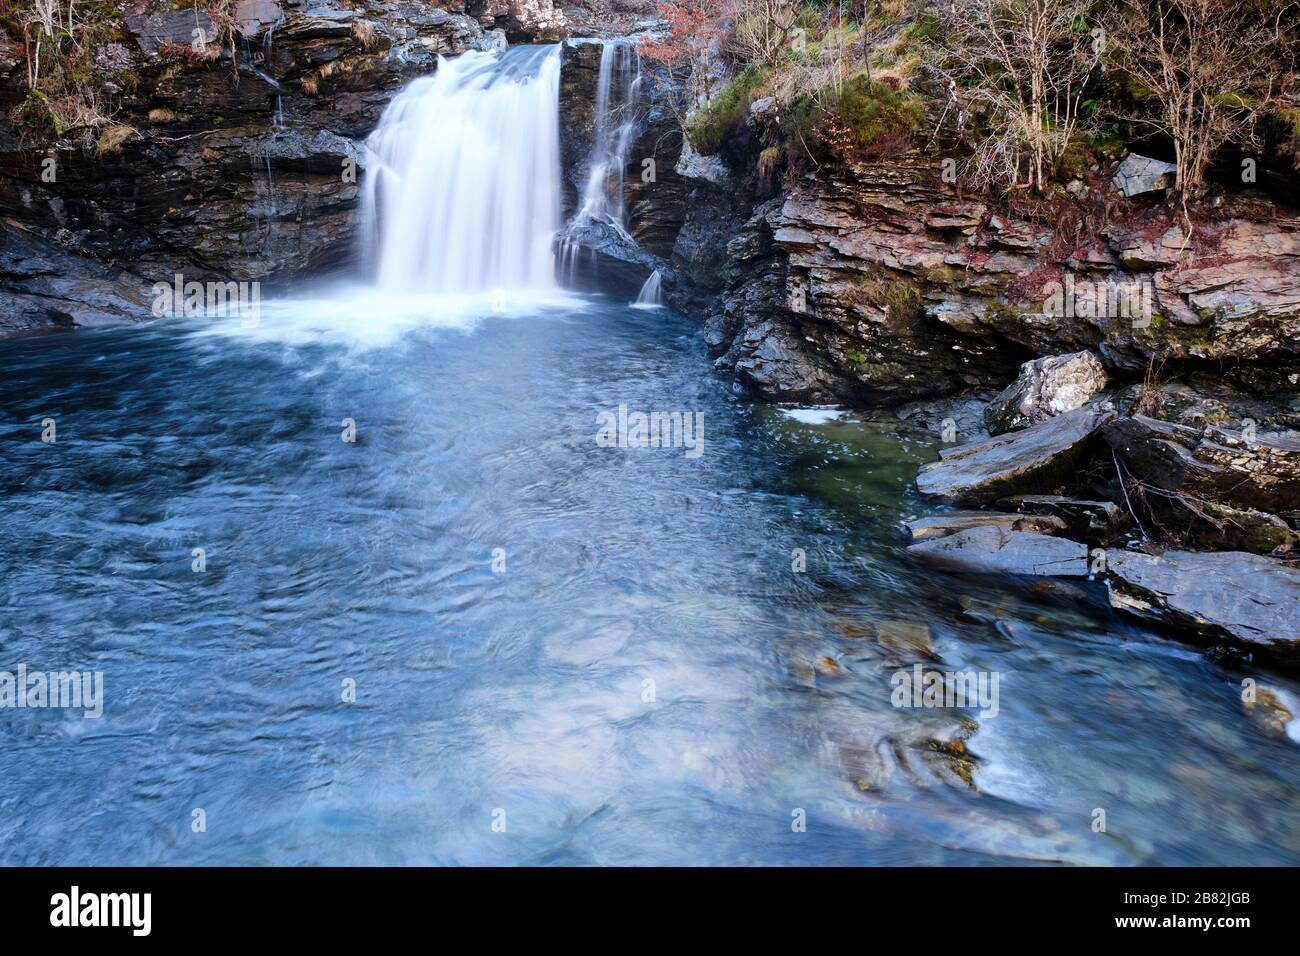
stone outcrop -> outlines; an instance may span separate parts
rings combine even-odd
[[[0,336],[37,330],[51,326],[88,327],[121,324],[139,319],[150,312],[149,284],[141,277],[129,271],[69,251],[58,244],[31,234],[19,226],[11,224],[0,231]]]
[[[941,451],[941,460],[921,467],[916,485],[922,494],[949,504],[984,506],[1008,495],[1026,493],[1052,493],[1073,481],[1075,467],[1087,452],[1097,430],[1113,416],[1113,411],[1098,407],[1086,407],[1056,417],[1026,429],[996,437],[984,442]]]
[[[990,433],[994,435],[1025,427],[1082,406],[1104,389],[1107,383],[1106,370],[1092,352],[1082,351],[1067,355],[1041,358],[1023,364],[1015,381],[985,407],[984,417]]]
[[[1169,551],[1160,556],[1110,549],[1106,554],[1109,593],[1112,605],[1127,613],[1197,632],[1207,637],[1294,661],[1300,653],[1300,570],[1277,561],[1252,554],[1236,552],[1204,553]]]
[[[1207,425],[1196,428],[1137,415],[1115,420],[1104,429],[1104,438],[1124,467],[1123,479],[1134,482],[1140,506],[1149,519],[1189,543],[1207,547],[1223,547],[1262,553],[1288,550],[1295,544],[1296,534],[1279,513],[1293,511],[1300,500],[1300,441],[1275,436],[1251,435]]]
[[[961,196],[942,181],[932,160],[917,153],[847,169],[787,172],[776,196],[764,200],[752,170],[730,169],[730,176],[756,195],[752,213],[730,239],[725,283],[710,314],[710,344],[720,367],[763,396],[781,400],[879,405],[1009,383],[1021,361],[1040,356],[1092,350],[1115,378],[1136,378],[1159,356],[1167,372],[1211,366],[1248,389],[1296,389],[1300,383],[1300,220],[1286,209],[1253,207],[1198,226],[1190,239],[1165,206],[1126,207],[1123,199],[1102,208],[1054,209],[1045,221],[1021,220],[979,198]]]

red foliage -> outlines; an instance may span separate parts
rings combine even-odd
[[[650,59],[675,64],[698,56],[713,43],[723,38],[729,29],[731,4],[725,0],[661,0],[657,5],[658,15],[667,21],[667,32],[656,38],[643,38],[640,44],[641,55]]]

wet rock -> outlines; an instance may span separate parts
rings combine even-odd
[[[1243,708],[1253,724],[1271,736],[1288,738],[1300,744],[1300,702],[1285,691],[1257,683],[1250,694],[1243,693]]]
[[[1053,536],[1008,530],[994,526],[982,526],[961,531],[952,535],[911,545],[906,551],[914,557],[949,570],[983,573],[1085,577],[1089,574],[1087,546]]]
[[[128,14],[125,18],[127,29],[143,51],[147,53],[155,53],[165,45],[178,45],[189,49],[198,37],[195,31],[202,31],[202,42],[217,41],[217,29],[208,14],[198,8],[178,10],[167,10],[149,14],[134,15]]]
[[[1002,509],[1028,515],[1052,516],[1063,523],[1065,536],[1098,544],[1111,543],[1128,528],[1131,522],[1128,515],[1115,502],[1087,500],[1058,495],[1020,495],[1002,499],[996,505]]]
[[[1300,655],[1300,570],[1276,560],[1245,552],[1206,552],[1168,551],[1160,556],[1112,549],[1106,552],[1107,580],[1111,604],[1125,613],[1181,628],[1246,649],[1256,649],[1278,658],[1295,659]]]
[[[1164,190],[1173,187],[1177,169],[1176,165],[1131,153],[1117,167],[1113,176],[1113,184],[1127,197]]]
[[[0,336],[33,330],[49,326],[106,326],[142,321],[151,317],[149,286],[144,279],[126,270],[106,265],[67,246],[61,246],[13,228],[0,229]]]
[[[893,410],[893,416],[913,428],[937,436],[946,443],[964,444],[984,441],[991,437],[984,423],[983,414],[985,407],[996,393],[991,390],[978,390],[957,396],[906,403]]]
[[[1047,515],[1027,514],[1009,514],[979,511],[958,511],[939,515],[928,516],[907,521],[904,526],[911,540],[920,541],[944,537],[975,527],[995,527],[1010,531],[1020,531],[1041,534],[1053,535],[1065,533],[1067,523],[1060,518]]]
[[[1087,407],[1060,415],[1021,431],[1006,434],[978,444],[961,446],[941,453],[943,460],[921,467],[916,485],[922,494],[950,504],[984,505],[1011,494],[1039,492],[1051,493],[1068,482],[1097,430],[1114,416],[1112,410],[1096,407]]]
[[[995,435],[1022,428],[1081,407],[1105,388],[1107,381],[1106,369],[1092,352],[1082,351],[1071,354],[1037,359],[1023,364],[1016,380],[985,408],[984,417],[990,433]]]
[[[561,235],[557,244],[557,257],[562,275],[566,283],[576,288],[609,292],[634,297],[651,273],[659,269],[667,287],[675,282],[672,271],[657,257],[643,250],[627,236],[605,222],[592,222],[570,227]]]
[[[907,663],[931,659],[935,657],[932,635],[929,626],[923,622],[900,619],[887,619],[875,623],[875,638],[882,647],[896,654],[901,654]]]

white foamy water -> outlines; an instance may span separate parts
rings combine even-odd
[[[402,294],[429,292],[453,295],[555,287],[552,241],[560,225],[560,163],[558,129],[560,46],[519,46],[500,54],[471,51],[449,60],[440,57],[436,74],[415,80],[397,95],[366,142],[369,152],[363,191],[364,246],[378,285],[385,293]]]
[[[661,284],[662,278],[659,270],[654,270],[641,287],[634,306],[644,308],[652,308],[662,306]]]
[[[524,289],[460,294],[393,292],[355,284],[321,288],[315,296],[270,300],[262,302],[255,322],[240,316],[207,320],[196,326],[194,335],[236,339],[251,343],[276,343],[293,346],[321,343],[335,345],[357,352],[397,345],[403,335],[418,328],[470,332],[485,318],[519,318],[550,314],[572,314],[587,309],[587,299],[559,289]]]
[[[837,420],[846,414],[842,409],[827,407],[780,407],[781,413],[801,423],[813,425],[825,424]]]

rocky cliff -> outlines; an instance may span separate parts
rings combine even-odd
[[[915,154],[837,172],[816,171],[788,177],[777,196],[760,203],[727,245],[729,271],[707,328],[719,365],[762,394],[779,400],[885,404],[1007,382],[1024,358],[1093,349],[1118,376],[1137,377],[1155,360],[1168,372],[1209,368],[1248,389],[1296,390],[1300,377],[1300,215],[1260,200],[1223,209],[1214,221],[1199,224],[1190,239],[1169,208],[1151,197],[1124,198],[1104,174],[1079,187],[1086,194],[1038,211],[1038,217],[1017,216],[978,199],[960,198],[927,157]]]

